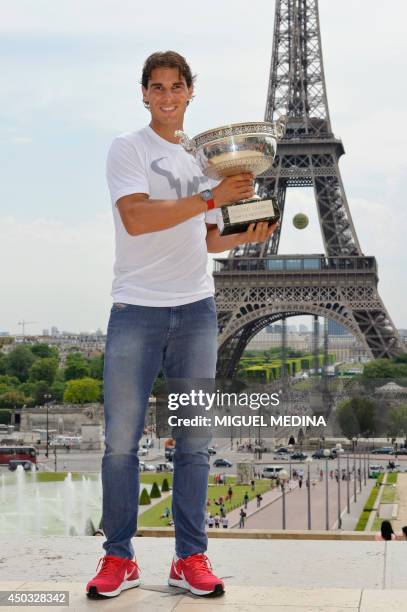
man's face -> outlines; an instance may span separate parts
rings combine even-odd
[[[177,68],[155,68],[152,72],[149,80],[147,89],[142,86],[143,96],[144,100],[149,103],[149,108],[154,122],[162,125],[178,127],[182,126],[183,118],[188,101],[192,95],[193,87],[188,88],[185,80],[182,76]]]

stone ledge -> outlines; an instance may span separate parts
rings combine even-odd
[[[333,540],[348,541],[374,541],[376,535],[372,532],[345,531],[289,530],[246,529],[231,528],[229,529],[217,528],[211,528],[207,532],[209,538],[229,539],[234,538],[242,539],[307,540],[324,540],[329,541]],[[174,528],[145,527],[137,531],[137,537],[174,537]]]

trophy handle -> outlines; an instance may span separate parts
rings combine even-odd
[[[196,146],[194,140],[195,139],[190,139],[188,135],[184,132],[181,130],[175,130],[174,134],[180,141],[180,143],[187,152],[194,154],[196,153]]]

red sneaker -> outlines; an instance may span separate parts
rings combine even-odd
[[[188,590],[194,594],[202,596],[215,595],[220,595],[224,593],[224,584],[222,580],[218,578],[213,574],[210,562],[208,558],[205,554],[196,554],[183,559],[174,558],[172,562],[168,584],[172,586],[180,587]]]
[[[103,562],[100,570],[94,578],[88,582],[86,589],[87,595],[94,598],[118,596],[123,590],[139,586],[140,582],[139,575],[139,569],[136,562],[128,559],[114,556],[106,555],[100,559],[96,571],[97,571],[101,562]]]

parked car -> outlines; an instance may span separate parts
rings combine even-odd
[[[280,448],[276,450],[276,454],[280,455],[281,454],[289,454],[289,452],[288,448],[284,447],[280,447]]]
[[[312,454],[312,458],[315,459],[325,459],[324,450],[325,449],[318,449]],[[334,455],[331,450],[327,458],[330,459],[334,459]]]
[[[395,455],[399,456],[400,455],[407,455],[407,448],[403,447],[402,447],[395,451]]]
[[[277,454],[272,457],[276,460],[281,461],[288,461],[290,457],[290,455],[289,453],[285,454],[286,453],[279,453],[281,454]]]
[[[305,453],[301,452],[295,452],[291,455],[291,459],[294,460],[304,461],[305,460],[307,456]]]
[[[216,454],[216,450],[212,447],[209,447],[208,450],[209,455],[214,455]]]
[[[213,464],[214,467],[232,467],[233,464],[229,461],[221,458],[219,458],[215,460]]]
[[[384,466],[380,465],[375,465],[371,464],[369,467],[369,472],[368,477],[371,478],[377,478],[382,472],[383,474],[385,470]]]
[[[173,465],[171,462],[168,462],[164,463],[159,463],[156,467],[156,471],[159,472],[165,472],[169,471],[172,472],[174,468],[173,469]]]
[[[381,447],[371,451],[371,454],[388,454],[386,455],[394,454],[394,452],[395,452],[393,447]]]
[[[146,471],[155,471],[156,467],[155,466],[151,464],[147,464],[143,461],[140,461],[139,464],[139,470],[143,472]]]
[[[263,478],[277,478],[278,473],[283,469],[284,469],[284,466],[280,466],[277,465],[273,466],[268,466],[264,468],[263,469],[262,474]]]

